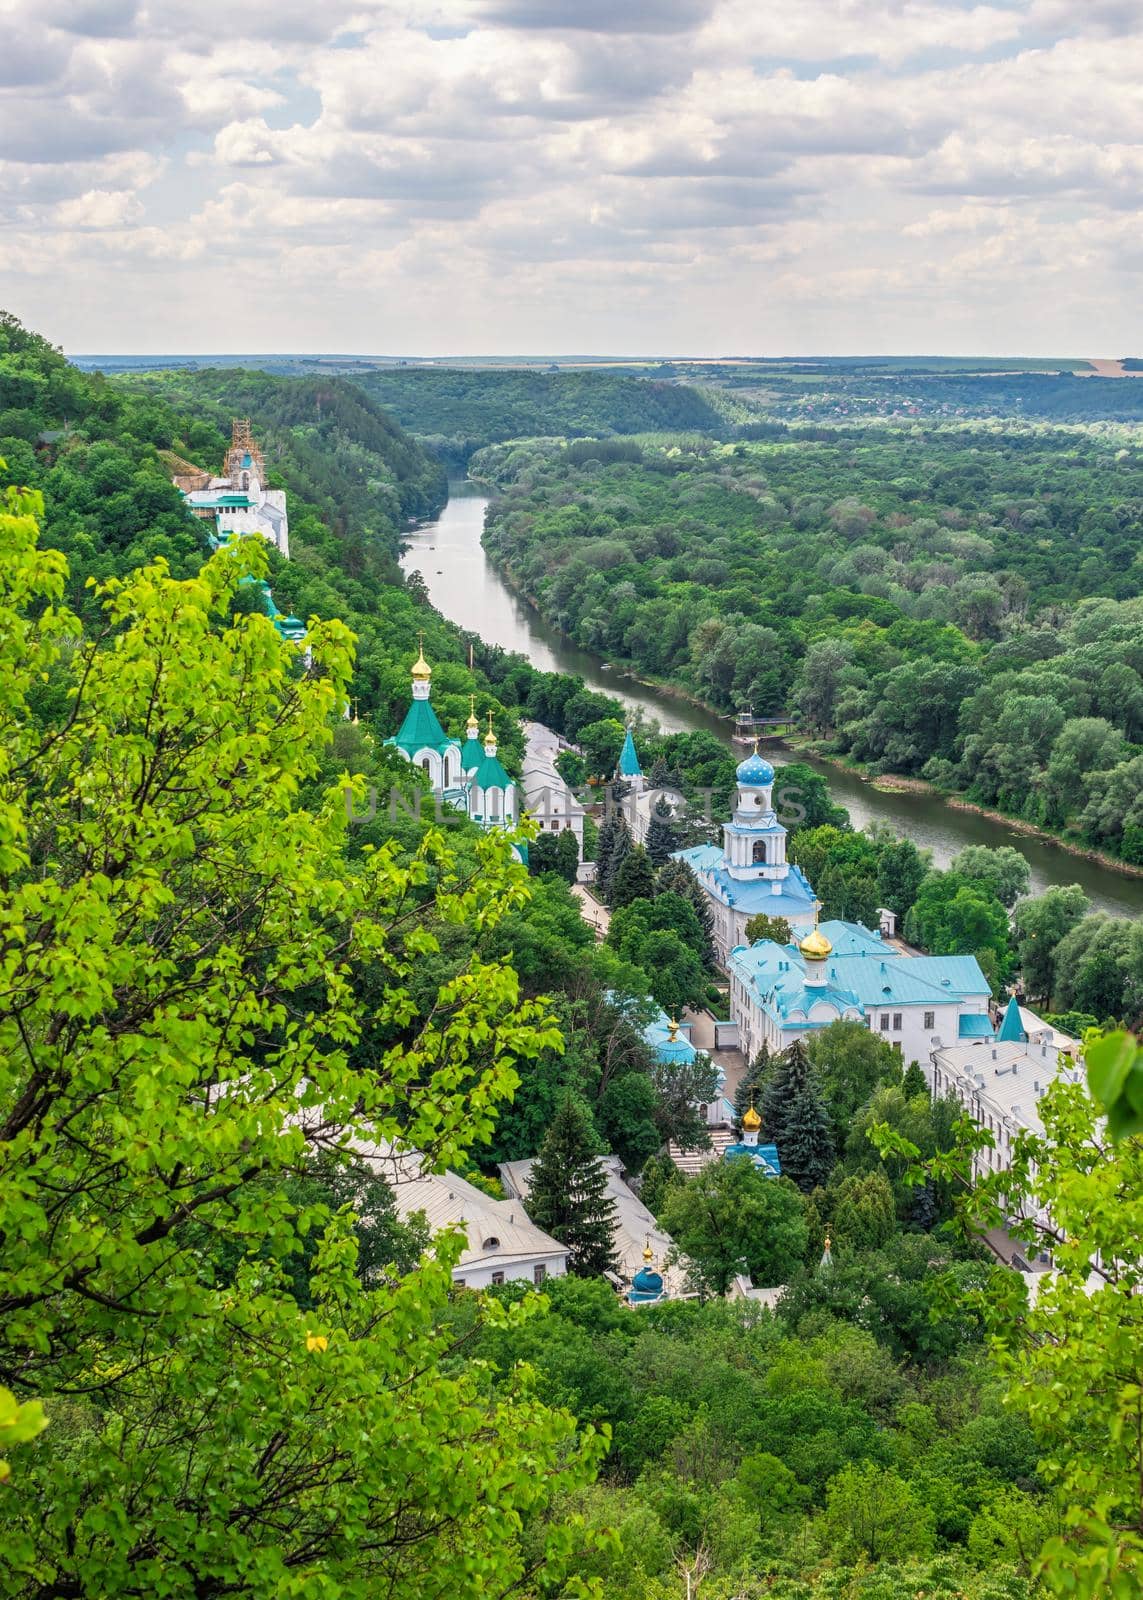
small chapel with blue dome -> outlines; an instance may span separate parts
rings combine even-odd
[[[756,748],[736,769],[736,805],[730,820],[723,826],[723,846],[703,845],[675,852],[675,858],[687,862],[710,901],[714,920],[713,938],[718,959],[725,967],[731,951],[745,943],[746,921],[759,913],[786,919],[793,931],[814,926],[817,905],[813,889],[799,867],[787,860],[787,831],[779,820],[773,803],[774,768]]]

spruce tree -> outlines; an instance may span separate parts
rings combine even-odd
[[[707,967],[714,965],[715,954],[713,941],[714,921],[710,902],[689,865],[683,860],[669,860],[658,872],[656,883],[656,893],[672,892],[682,895],[692,904],[699,918],[703,933],[703,947],[699,953]]]
[[[803,1043],[799,1038],[785,1051],[763,1094],[762,1116],[765,1133],[777,1146],[783,1174],[789,1177],[805,1192],[826,1183],[836,1162],[836,1149],[829,1118],[823,1101],[814,1081],[813,1072]]]
[[[605,870],[598,875],[600,897],[609,905],[611,904],[615,881],[624,861],[632,846],[631,836],[625,820],[621,813],[615,812],[612,819],[614,826]]]
[[[641,844],[634,844],[627,852],[611,880],[611,910],[618,911],[638,900],[653,900],[655,896],[655,870],[647,853]]]
[[[775,1063],[767,1044],[763,1043],[753,1062],[743,1074],[735,1094],[735,1121],[740,1127],[747,1110],[753,1105],[760,1106],[767,1084],[775,1069]]]
[[[904,1075],[902,1087],[907,1099],[912,1099],[920,1095],[928,1097],[930,1093],[923,1070],[917,1062],[913,1061],[909,1065]]]
[[[660,796],[652,811],[646,839],[646,850],[652,864],[656,867],[661,867],[668,861],[675,847],[675,835],[671,811],[664,798]]]
[[[568,1248],[568,1270],[579,1277],[594,1277],[614,1269],[613,1225],[616,1206],[608,1194],[605,1170],[595,1153],[595,1137],[589,1113],[583,1103],[567,1093],[555,1113],[532,1171],[527,1209],[533,1223]]]
[[[608,811],[600,825],[597,836],[595,856],[596,868],[596,884],[601,898],[606,898],[606,887],[609,881],[612,860],[619,822],[618,814]]]

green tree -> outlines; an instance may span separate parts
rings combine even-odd
[[[654,894],[655,885],[654,870],[646,850],[640,845],[633,845],[626,853],[612,879],[610,903],[613,910],[618,910],[639,900],[650,900]]]
[[[934,1535],[932,1513],[920,1502],[911,1486],[895,1472],[866,1461],[863,1465],[848,1464],[829,1484],[825,1517],[826,1531],[835,1549],[845,1560],[852,1560],[864,1553],[870,1560],[897,1559],[910,1554],[926,1554],[933,1549]]]
[[[714,964],[713,928],[714,923],[710,900],[703,890],[690,866],[685,861],[671,860],[659,869],[656,879],[656,894],[676,893],[688,900],[698,917],[702,933],[702,944],[698,952],[705,966],[710,967]]]
[[[876,892],[879,903],[895,912],[902,920],[913,905],[919,888],[929,869],[928,853],[920,851],[911,839],[893,839],[882,847],[878,859],[876,883]]]
[[[662,867],[669,859],[676,846],[675,832],[671,810],[664,797],[660,796],[651,812],[646,839],[646,852],[653,866],[657,868]]]
[[[580,1277],[596,1277],[614,1268],[613,1228],[615,1209],[607,1190],[606,1174],[596,1152],[594,1129],[585,1106],[568,1094],[559,1106],[531,1173],[527,1212],[536,1225],[569,1248],[569,1270]]]
[[[806,1194],[828,1181],[836,1159],[834,1137],[804,1044],[797,1039],[781,1056],[763,1091],[761,1113],[768,1138],[777,1145],[783,1172]]]
[[[643,1167],[639,1192],[641,1200],[653,1214],[659,1216],[670,1190],[683,1184],[683,1176],[666,1151],[649,1157]]]
[[[393,847],[350,859],[341,794],[311,813],[295,796],[314,775],[350,678],[349,634],[339,623],[310,625],[311,671],[262,615],[228,622],[238,578],[266,559],[259,547],[213,558],[194,580],[177,584],[156,564],[102,590],[109,638],[93,642],[58,603],[66,572],[60,555],[36,552],[35,500],[12,497],[0,523],[0,960],[7,1000],[0,1021],[0,1211],[6,1224],[0,1290],[5,1337],[0,1375],[16,1396],[40,1395],[49,1424],[34,1450],[17,1456],[20,1488],[0,1509],[7,1574],[24,1592],[264,1595],[477,1593],[489,1582],[520,1582],[549,1542],[543,1526],[568,1488],[587,1481],[599,1446],[515,1383],[493,1396],[481,1374],[449,1365],[443,1325],[458,1242],[445,1236],[411,1274],[362,1283],[351,1218],[277,1188],[321,1144],[346,1152],[353,1137],[420,1145],[429,1160],[460,1160],[518,1081],[517,1066],[558,1041],[544,1007],[524,1001],[506,964],[463,959],[422,1010],[410,989],[416,966],[439,950],[438,930],[495,919],[527,894],[527,880],[495,840],[474,840],[481,876],[465,882],[442,835],[432,832],[404,863]],[[311,1230],[320,1234],[303,1309],[280,1267]],[[61,712],[40,723],[26,696],[46,678]],[[248,1257],[222,1286],[213,1269],[231,1244]],[[365,999],[365,974],[384,969],[388,982],[376,1003]]]
[[[1027,861],[1021,852],[1010,846],[991,847],[976,845],[967,847],[954,856],[949,869],[971,882],[981,885],[1005,907],[1011,908],[1021,896],[1027,893],[1030,877],[1030,869]]]
[[[610,777],[615,771],[626,730],[623,723],[616,718],[605,718],[588,724],[579,730],[576,741],[579,745],[589,773],[595,777]]]
[[[563,749],[556,758],[556,769],[567,785],[573,790],[579,790],[585,783],[587,776],[587,766],[582,754],[572,749]]]
[[[893,1190],[886,1177],[879,1171],[847,1176],[838,1188],[833,1205],[833,1226],[838,1243],[857,1251],[878,1250],[892,1238],[897,1228],[896,1205]]]
[[[887,1040],[857,1021],[837,1021],[810,1038],[806,1047],[819,1087],[832,1118],[835,1136],[839,1143],[844,1140],[854,1115],[880,1084],[900,1082],[901,1073],[900,1058]]]
[[[747,1158],[708,1163],[696,1177],[666,1195],[661,1218],[662,1227],[672,1236],[700,1286],[707,1292],[722,1296],[736,1275],[745,1271],[758,1286],[774,1286],[787,1282],[805,1256],[806,1228],[801,1197],[791,1182],[764,1176]]]
[[[780,945],[787,945],[791,939],[791,930],[789,922],[785,918],[768,916],[764,913],[758,913],[748,919],[745,928],[745,936],[748,946],[763,940],[770,940]]]
[[[1022,972],[1026,991],[1051,1006],[1056,950],[1063,939],[1083,918],[1089,910],[1089,901],[1079,885],[1057,886],[1050,888],[1042,895],[1025,900],[1015,909],[1014,918],[1016,959]]]
[[[596,1112],[596,1120],[611,1148],[619,1156],[627,1173],[639,1172],[659,1149],[662,1141],[655,1120],[657,1101],[655,1088],[648,1077],[638,1072],[631,1072],[612,1080],[601,1097]]]

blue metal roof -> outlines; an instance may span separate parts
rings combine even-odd
[[[727,1146],[723,1153],[723,1161],[745,1157],[751,1160],[754,1166],[765,1172],[767,1176],[781,1176],[781,1166],[779,1154],[775,1144],[748,1145],[744,1143],[736,1143]]]
[[[656,1019],[643,1029],[643,1038],[655,1053],[657,1060],[663,1063],[676,1062],[690,1063],[695,1060],[697,1052],[689,1038],[680,1030],[675,1040],[670,1039],[670,1020],[665,1012],[660,1011]]]
[[[642,772],[631,731],[628,727],[622,749],[619,762],[619,775],[626,777],[641,776]]]
[[[962,1014],[958,1020],[958,1036],[962,1039],[990,1039],[994,1036],[990,1018],[984,1014]]]
[[[703,845],[674,852],[674,858],[686,862],[699,876],[704,887],[712,891],[721,902],[751,915],[761,912],[797,921],[812,915],[815,897],[808,881],[798,866],[792,864],[787,878],[780,880],[783,891],[775,896],[771,879],[737,880],[723,868],[724,852],[717,846]]]
[[[1027,1037],[1020,1014],[1020,1009],[1016,997],[1012,996],[1007,1007],[999,1030],[996,1036],[999,1041],[1014,1043],[1022,1043],[1027,1042]]]

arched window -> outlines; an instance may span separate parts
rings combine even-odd
[[[767,859],[766,850],[766,841],[762,839],[754,841],[752,859],[754,864],[765,864]]]
[[[421,763],[423,770],[431,776],[431,762],[429,756],[427,755],[422,758]]]
[[[248,471],[243,471],[241,477],[241,486],[243,490],[249,490],[250,484],[250,475]]]
[[[443,764],[443,783],[446,788],[450,785],[452,778],[450,757],[446,754]]]

